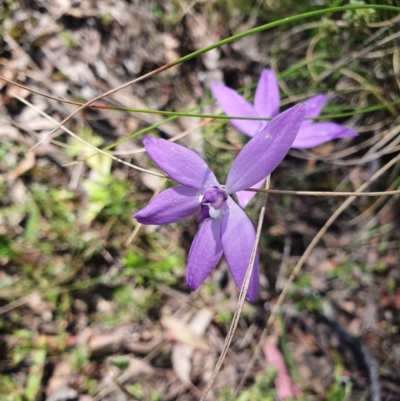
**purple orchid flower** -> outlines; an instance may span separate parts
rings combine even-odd
[[[267,69],[263,69],[255,94],[253,106],[245,99],[234,90],[221,84],[215,82],[211,84],[211,92],[226,115],[232,116],[258,118],[261,117],[270,118],[274,117],[279,113],[280,101],[279,86],[273,70]],[[291,147],[297,149],[304,149],[311,148],[336,138],[353,137],[359,135],[355,131],[333,122],[314,122],[310,120],[304,120]],[[246,135],[252,137],[258,133],[268,122],[253,120],[236,120],[234,119],[230,121],[236,129]],[[327,100],[327,96],[323,94],[317,94],[303,103],[307,106],[305,117],[310,119],[318,116],[321,112]],[[244,191],[237,194],[240,205],[244,208],[257,193]],[[260,188],[264,181],[262,181],[252,188]]]
[[[193,151],[174,143],[152,137],[145,137],[144,142],[147,153],[157,166],[180,185],[163,191],[157,196],[143,209],[134,214],[138,222],[144,224],[168,224],[182,220],[199,211],[198,221],[204,221],[194,240],[188,255],[186,281],[189,289],[194,290],[198,288],[217,265],[223,253],[236,284],[241,289],[255,239],[255,230],[252,223],[245,213],[233,200],[230,196],[251,186],[268,176],[284,158],[292,145],[305,114],[305,105],[299,104],[277,116],[245,145],[231,166],[225,185],[220,185],[215,176],[201,157]],[[246,296],[249,301],[253,302],[257,299],[259,282],[258,255],[253,267],[249,289]]]

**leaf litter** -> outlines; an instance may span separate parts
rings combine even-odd
[[[1,392],[11,400],[122,400],[132,399],[197,400],[221,351],[237,299],[236,287],[229,281],[224,261],[208,280],[205,288],[190,295],[184,285],[184,260],[197,228],[193,218],[182,224],[145,231],[128,247],[123,246],[134,227],[130,215],[165,185],[158,178],[146,179],[117,162],[106,167],[95,191],[84,185],[97,170],[92,162],[82,163],[86,157],[67,134],[61,134],[29,152],[30,148],[55,126],[16,98],[21,96],[59,122],[76,107],[49,99],[1,81],[0,168],[0,262]],[[282,355],[292,383],[313,399],[326,399],[349,392],[349,399],[399,399],[399,246],[399,209],[396,195],[375,205],[371,199],[359,199],[338,219],[311,254],[282,306],[284,334],[276,324],[270,329],[266,344],[273,344],[275,355]],[[82,102],[214,41],[267,21],[267,12],[276,19],[288,15],[288,10],[263,5],[247,19],[248,12],[232,1],[230,10],[214,1],[187,6],[170,2],[36,0],[28,3],[12,1],[1,46],[0,75],[48,95]],[[104,99],[101,104],[144,109],[182,110],[207,100],[210,81],[221,81],[235,89],[255,82],[266,64],[281,73],[304,57],[308,36],[287,35],[281,43],[278,29],[255,35],[213,51]],[[340,202],[333,199],[269,197],[261,246],[262,271],[260,303],[246,306],[231,347],[209,399],[231,399],[248,367],[281,286],[311,239]],[[353,189],[366,180],[389,159],[390,153],[349,170],[338,159],[326,164],[319,160],[344,151],[340,142],[306,153],[291,153],[273,177],[273,188]],[[336,85],[332,74],[318,90],[333,92],[336,103],[350,107],[369,104],[376,95],[388,103],[399,95],[392,72],[391,48],[371,69],[371,58],[347,59],[346,52],[367,50],[364,34],[382,31],[367,24],[355,32],[363,40],[353,43],[342,28],[346,19],[337,22],[336,39],[344,44],[338,57],[361,74],[376,70],[370,87],[353,75],[337,68],[335,73],[342,74]],[[164,116],[88,109],[66,124],[74,132],[107,146],[140,129],[164,120]],[[265,372],[271,358],[258,357],[241,390],[243,400],[282,394]],[[212,164],[230,164],[219,153],[214,161],[213,141],[227,142],[213,124],[184,138],[183,144],[194,146]],[[396,125],[392,108],[352,118],[369,139],[379,135],[368,127],[381,124],[390,133]],[[184,116],[155,128],[152,133],[169,139],[194,125]],[[309,98],[315,89],[304,84],[309,75],[281,78],[288,102],[305,86]],[[398,188],[397,168],[376,183],[373,189]],[[118,147],[118,151],[142,147],[141,139],[131,139]],[[153,168],[142,155],[126,155],[145,168]],[[227,145],[242,146],[241,140],[230,132]],[[324,55],[324,44],[314,47],[314,57]],[[347,224],[370,209],[362,223]],[[100,204],[87,219],[88,205]],[[350,156],[362,159],[362,147]],[[323,22],[315,29],[331,29]],[[203,111],[217,111],[213,104]],[[281,359],[274,367],[282,370]]]

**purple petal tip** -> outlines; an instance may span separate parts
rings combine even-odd
[[[208,186],[219,185],[214,175],[205,162],[196,152],[178,144],[160,138],[150,137],[146,137],[143,142],[145,146],[147,153],[157,166],[171,178],[182,185],[192,188],[202,189]]]
[[[293,143],[303,120],[306,108],[305,104],[298,104],[275,117],[270,123],[248,142],[238,155],[231,167],[227,178],[226,187],[229,193],[233,193],[241,191],[254,185],[258,182],[266,178],[278,165],[286,155]]]

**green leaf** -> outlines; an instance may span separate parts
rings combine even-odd
[[[38,349],[31,351],[30,355],[32,359],[32,363],[26,383],[24,391],[24,396],[27,401],[35,401],[40,388],[43,374],[43,370],[45,362],[46,354],[46,349]]]
[[[128,359],[126,357],[122,356],[116,356],[112,361],[111,363],[115,366],[122,370],[123,370],[127,369],[130,363]]]

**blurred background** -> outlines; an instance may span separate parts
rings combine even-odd
[[[321,92],[330,96],[322,116],[360,132],[358,137],[332,141],[308,151],[292,150],[272,176],[272,188],[289,190],[354,191],[388,163],[392,166],[367,188],[372,191],[399,190],[399,156],[400,16],[394,11],[370,8],[332,12],[279,25],[221,47],[130,86],[96,102],[109,109],[87,108],[70,119],[64,127],[50,136],[54,127],[84,102],[170,62],[231,35],[290,16],[336,6],[374,3],[369,1],[219,0],[185,1],[95,0],[3,0],[0,6],[0,398],[5,401],[198,400],[219,356],[239,297],[224,260],[197,292],[189,294],[185,282],[185,260],[198,226],[195,217],[172,225],[138,227],[131,216],[169,183],[94,151],[93,147],[103,149],[128,163],[158,171],[142,150],[142,139],[149,134],[168,139],[184,133],[179,143],[197,150],[223,183],[233,159],[246,141],[225,119],[150,114],[143,111],[221,114],[208,89],[212,81],[225,83],[251,100],[261,71],[271,67],[278,77],[281,91],[281,109]],[[398,195],[356,199],[336,220],[314,248],[268,329],[265,324],[296,263],[316,234],[346,198],[269,195],[260,244],[261,289],[258,303],[246,304],[233,343],[208,399],[254,401],[296,398],[307,400],[400,400],[400,272],[399,268],[400,228]],[[262,201],[260,194],[246,210],[255,224]],[[382,0],[378,4],[400,6],[400,1]]]

